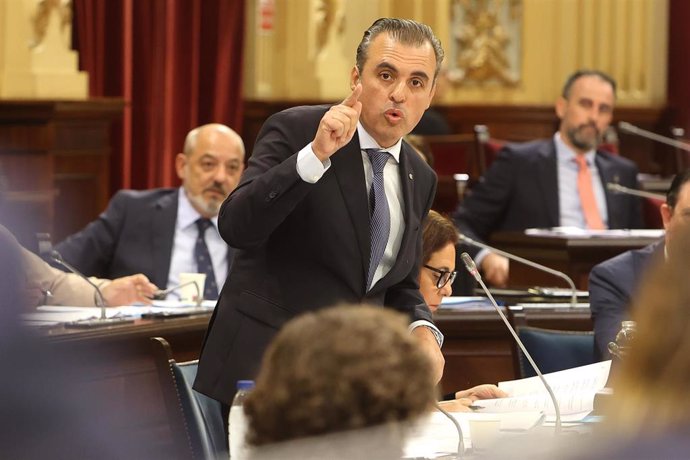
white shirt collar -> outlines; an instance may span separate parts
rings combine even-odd
[[[402,139],[400,139],[392,146],[388,148],[384,148],[379,145],[374,139],[365,129],[362,124],[358,120],[357,126],[357,130],[359,138],[360,148],[361,150],[374,148],[384,150],[388,152],[395,160],[395,161],[399,163],[399,158],[401,149]]]
[[[178,200],[177,219],[176,223],[177,227],[183,229],[195,224],[198,219],[202,217],[194,208],[190,202],[183,187],[179,187]],[[217,229],[217,223],[218,217],[216,214],[211,220]]]
[[[574,161],[576,157],[577,153],[569,146],[565,143],[561,137],[560,132],[556,132],[554,135],[554,140],[556,148],[557,155],[561,160],[566,161]],[[595,149],[591,149],[584,154],[587,164],[590,168],[595,165]]]

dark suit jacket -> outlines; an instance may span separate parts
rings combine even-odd
[[[366,280],[370,249],[368,202],[362,158],[357,136],[331,157],[332,166],[316,184],[302,181],[296,170],[297,153],[312,140],[327,106],[292,108],[270,117],[262,128],[240,184],[222,206],[219,221],[220,233],[229,244],[237,249],[231,275],[223,289],[209,327],[200,359],[195,389],[225,403],[230,403],[237,379],[254,378],[266,345],[284,323],[298,314],[343,302],[365,302],[389,306],[406,313],[412,318],[432,320],[418,288],[418,273],[421,256],[421,223],[434,199],[436,180],[435,174],[407,144],[403,143],[400,158],[400,173],[404,204],[405,230],[396,262],[388,274],[366,293]]]
[[[595,335],[595,353],[598,359],[611,359],[608,350],[608,343],[615,340],[616,335],[621,328],[621,322],[629,317],[628,310],[632,296],[638,287],[641,277],[651,262],[657,257],[663,257],[664,251],[664,242],[660,241],[641,249],[628,251],[597,265],[591,270],[589,280],[589,300]]]
[[[64,259],[86,275],[112,279],[143,272],[157,287],[165,288],[168,281],[178,204],[178,188],[166,188],[143,191],[125,190],[117,192],[111,200],[106,210],[94,221],[90,223],[81,231],[69,237],[55,247],[62,255]]]
[[[504,148],[486,173],[461,204],[454,217],[461,232],[475,239],[484,240],[497,230],[522,230],[533,227],[544,228],[559,226],[560,222],[556,149],[553,139],[549,139],[520,144],[511,144]],[[616,182],[631,188],[638,188],[636,165],[627,159],[597,150],[595,160],[606,195],[609,229],[642,228],[641,204],[638,198],[623,194],[617,194],[606,190],[606,182]]]

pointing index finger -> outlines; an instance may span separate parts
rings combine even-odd
[[[361,83],[358,83],[355,87],[352,92],[342,103],[342,104],[347,106],[352,107],[357,103],[362,91],[362,87]]]

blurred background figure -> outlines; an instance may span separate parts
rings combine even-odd
[[[677,234],[682,233],[681,229],[690,219],[690,169],[675,175],[666,195],[666,202],[659,209],[665,232],[664,239],[642,248],[627,251],[597,265],[591,270],[589,278],[589,301],[594,325],[595,345],[595,355],[600,359],[610,359],[608,344],[613,341],[621,327],[621,322],[629,318],[629,306],[647,269],[656,260],[667,256]]]
[[[344,459],[358,458],[399,459],[408,424],[432,409],[436,399],[435,386],[428,357],[408,331],[408,318],[387,309],[347,305],[304,314],[287,323],[277,335],[266,352],[254,389],[245,405],[249,426],[248,443],[261,448],[254,451],[255,458]],[[274,446],[269,444],[312,437],[305,442]],[[373,431],[357,431],[365,428],[374,428]],[[319,437],[338,432],[337,436]]]
[[[233,253],[220,236],[217,229],[217,216],[221,204],[237,185],[244,168],[244,144],[239,135],[227,126],[213,123],[198,127],[188,133],[182,153],[177,153],[175,167],[182,184],[180,188],[164,188],[140,191],[122,190],[113,196],[106,210],[94,221],[56,246],[64,259],[86,275],[113,279],[142,272],[154,284],[163,289],[179,285],[179,273],[207,273],[204,299],[216,299],[226,277]]]

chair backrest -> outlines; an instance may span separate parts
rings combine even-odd
[[[643,217],[645,228],[658,229],[663,229],[663,222],[660,211],[661,205],[665,203],[665,200],[657,199],[649,197],[645,197],[643,200]]]
[[[476,146],[474,134],[454,134],[450,135],[436,135],[420,136],[433,157],[433,168],[438,176],[438,184],[436,196],[433,207],[438,212],[453,212],[462,198],[460,194],[463,187],[459,187],[455,177],[456,174],[468,174],[471,180],[474,174],[476,159]]]
[[[491,138],[488,127],[480,124],[474,126],[474,132],[476,140],[477,158],[477,172],[479,176],[483,175],[493,162],[497,156],[499,151],[506,145],[507,141]]]
[[[226,435],[219,402],[193,390],[192,386],[197,372],[198,360],[178,363],[173,359],[170,344],[162,337],[151,337],[152,346],[157,368],[159,380],[166,406],[170,427],[177,446],[180,458],[207,459],[228,458]]]
[[[594,352],[594,336],[592,331],[569,331],[545,329],[527,326],[517,326],[517,333],[524,345],[543,374],[549,373],[594,363],[595,359]],[[531,377],[536,375],[524,354],[516,345],[519,358],[520,372],[522,378]]]

